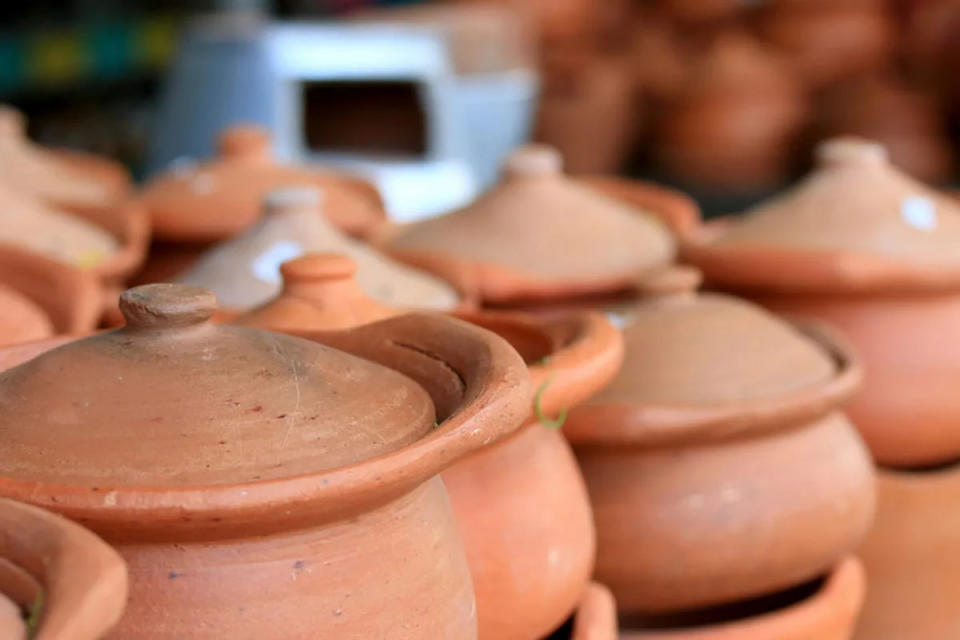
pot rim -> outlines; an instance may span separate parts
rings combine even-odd
[[[683,260],[701,269],[709,283],[739,290],[804,293],[855,294],[925,292],[960,291],[960,269],[932,264],[919,264],[860,251],[769,247],[719,247],[711,243],[734,222],[735,216],[723,216],[706,222],[679,235],[679,251]]]
[[[190,486],[89,486],[21,480],[0,475],[0,495],[50,509],[97,530],[109,529],[113,539],[150,532],[150,539],[187,537],[193,539],[244,534],[261,534],[330,522],[376,507],[409,492],[470,452],[508,436],[519,428],[529,409],[529,380],[522,359],[505,340],[485,330],[438,314],[408,314],[344,331],[309,333],[309,339],[398,370],[425,388],[437,407],[439,426],[421,439],[400,449],[335,469],[283,478],[218,485]],[[61,337],[0,350],[0,365],[7,369],[68,341]],[[442,375],[457,381],[458,398],[435,379]]]
[[[836,373],[826,381],[788,393],[730,403],[698,406],[671,404],[632,404],[598,403],[581,406],[572,412],[564,426],[564,433],[574,446],[604,446],[661,447],[718,442],[751,435],[769,433],[814,420],[833,412],[859,388],[863,375],[862,366],[846,342],[832,330],[818,323],[805,320],[791,320],[791,324],[819,345],[836,363]]]

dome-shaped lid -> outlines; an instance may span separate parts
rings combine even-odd
[[[209,291],[184,285],[160,284],[132,288],[121,296],[127,327],[71,342],[0,374],[0,436],[6,453],[0,461],[0,477],[82,487],[178,487],[223,485],[291,477],[333,469],[398,450],[428,434],[434,426],[434,405],[424,389],[396,371],[310,341],[254,329],[208,323],[217,301]]]
[[[45,338],[53,334],[54,330],[51,320],[45,312],[34,302],[16,290],[0,282],[0,344],[10,344]]]
[[[465,269],[472,273],[483,298],[493,301],[561,296],[606,291],[628,286],[644,271],[672,261],[675,247],[667,228],[654,218],[603,195],[564,176],[560,155],[550,147],[529,145],[514,152],[505,163],[503,181],[466,208],[403,228],[389,241],[389,249],[399,257],[442,273]]]
[[[401,312],[374,300],[364,292],[355,279],[356,263],[347,255],[328,253],[313,253],[283,263],[280,268],[283,279],[283,289],[274,299],[234,320],[235,324],[279,331],[344,329],[397,315]]]
[[[780,195],[747,211],[742,217],[709,228],[691,243],[690,258],[703,267],[709,280],[720,276],[714,257],[777,252],[778,261],[771,260],[771,269],[757,268],[755,264],[740,270],[737,277],[748,283],[775,285],[778,278],[787,286],[777,268],[791,266],[790,280],[802,279],[806,272],[821,271],[826,285],[882,285],[909,272],[924,279],[955,283],[960,281],[960,206],[945,196],[898,171],[889,163],[883,146],[858,139],[842,138],[826,142],[817,147],[817,168],[800,183]],[[818,258],[803,261],[804,255]]]
[[[160,238],[173,241],[215,241],[229,237],[251,226],[260,216],[263,198],[273,189],[294,186],[324,188],[326,207],[324,213],[336,226],[351,234],[366,233],[385,221],[385,213],[378,192],[368,183],[356,177],[277,163],[272,157],[270,135],[263,129],[253,126],[237,126],[226,129],[220,136],[217,157],[201,164],[175,164],[170,170],[151,179],[139,197],[150,212],[154,234]]]
[[[346,236],[322,216],[320,210],[326,206],[325,193],[313,188],[285,188],[272,191],[265,200],[266,214],[257,225],[240,235],[213,248],[179,278],[180,282],[206,287],[214,291],[222,305],[231,309],[246,310],[269,301],[282,289],[280,264],[305,253],[318,252],[334,252],[349,256],[357,265],[357,283],[375,300],[405,308],[448,310],[457,306],[460,297],[453,286],[434,276],[396,262],[380,254],[365,244]]]

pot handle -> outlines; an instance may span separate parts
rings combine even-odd
[[[410,449],[422,460],[430,460],[441,469],[481,446],[494,442],[517,429],[528,413],[531,392],[525,364],[517,352],[502,338],[489,331],[446,316],[429,314],[408,314],[365,325],[346,331],[322,332],[295,332],[300,336],[353,354],[384,365],[413,379],[429,393],[436,407],[438,424],[432,433]]]

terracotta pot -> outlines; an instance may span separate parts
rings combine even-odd
[[[596,42],[602,30],[602,11],[589,0],[496,0],[501,4],[505,4],[517,9],[522,15],[533,22],[543,45],[552,48],[573,45],[582,45]],[[454,0],[465,5],[473,0]]]
[[[386,221],[383,204],[375,188],[362,179],[341,174],[277,164],[271,156],[268,131],[251,125],[227,128],[220,135],[218,157],[203,164],[174,167],[168,172],[152,178],[140,193],[139,200],[150,213],[155,236],[165,241],[195,243],[214,242],[233,236],[251,227],[259,219],[263,199],[273,189],[291,187],[319,188],[324,189],[326,206],[324,213],[335,226],[352,235],[364,235]]]
[[[4,589],[0,580],[0,633],[4,632],[4,613],[9,614],[9,604],[16,604],[16,613],[26,611],[36,618],[36,626],[30,637],[36,640],[95,640],[103,636],[117,621],[123,612],[127,595],[127,571],[120,556],[95,535],[64,518],[12,500],[0,499],[0,559],[22,570],[36,580],[39,590],[36,594],[21,588]],[[16,639],[16,635],[3,634],[3,638]],[[41,606],[39,614],[32,611],[34,606]]]
[[[581,52],[552,53],[544,59],[542,72],[544,85],[541,93],[535,139],[554,147],[562,154],[567,170],[573,173],[596,172],[603,173],[619,171],[632,147],[642,121],[639,104],[635,104],[630,68],[624,58]]]
[[[808,105],[800,87],[779,58],[745,34],[735,32],[721,37],[695,62],[684,87],[665,109],[659,121],[654,151],[655,158],[666,172],[678,180],[700,186],[731,191],[757,189],[783,181],[791,173],[797,139],[808,117]]]
[[[806,84],[813,88],[821,88],[889,65],[897,44],[897,28],[887,6],[879,2],[840,2],[827,1],[773,3],[761,11],[757,25],[760,35],[780,50]]]
[[[170,243],[154,240],[149,247],[145,261],[133,275],[130,280],[131,285],[147,284],[161,282],[172,282],[178,276],[186,271],[194,264],[215,244],[203,243],[194,244],[176,243]]]
[[[485,303],[504,304],[527,300],[540,301],[592,293],[606,293],[628,288],[645,272],[671,262],[674,254],[673,239],[660,222],[587,188],[562,175],[560,154],[548,147],[532,145],[519,149],[507,161],[502,182],[466,208],[439,217],[399,228],[385,243],[386,249],[397,258],[448,277],[467,274]]]
[[[20,112],[6,105],[0,105],[0,162],[4,167],[4,182],[55,208],[109,209],[124,199],[130,188],[130,177],[126,170],[118,163],[78,151],[54,150],[35,145],[26,137],[24,117]]]
[[[41,339],[53,335],[54,331],[51,320],[43,310],[28,297],[16,290],[2,283],[2,274],[0,274],[0,344],[8,344]]]
[[[458,317],[503,336],[525,359],[537,396],[526,425],[510,437],[486,447],[453,465],[443,475],[464,544],[476,594],[480,638],[492,640],[525,640],[543,636],[569,616],[584,589],[593,567],[594,533],[586,490],[569,446],[556,429],[539,423],[536,416],[554,416],[577,404],[611,380],[622,361],[622,342],[616,329],[598,313],[567,314],[547,320],[518,314],[490,312],[458,313]],[[343,255],[311,255],[283,264],[284,290],[273,302],[236,319],[236,323],[310,336],[312,330],[354,327],[395,315],[399,312],[369,299],[353,280],[353,263]]]
[[[549,636],[546,640],[618,640],[616,606],[612,595],[607,588],[597,583],[590,583],[584,593],[573,616],[559,629]]]
[[[815,590],[799,600],[773,609],[766,603],[767,610],[758,613],[738,612],[738,616],[719,621],[685,625],[681,622],[663,629],[622,631],[619,640],[849,640],[864,596],[865,584],[863,569],[856,557],[848,556],[837,564],[821,584],[815,586]]]
[[[281,263],[308,252],[332,252],[348,254],[357,264],[357,279],[363,289],[376,299],[399,307],[446,310],[465,304],[471,295],[468,281],[453,274],[445,280],[394,261],[366,245],[345,235],[324,218],[326,192],[307,188],[282,188],[269,193],[264,203],[266,214],[257,224],[240,235],[214,246],[186,271],[177,277],[177,281],[212,289],[224,307],[239,311],[247,310],[268,301],[280,291],[282,282],[279,270]]]
[[[747,302],[724,296],[686,293],[661,296],[634,306],[622,320],[626,353],[623,369],[611,385],[571,412],[563,431],[574,446],[593,504],[598,540],[596,578],[612,589],[621,612],[650,615],[695,610],[767,595],[815,578],[856,547],[871,522],[874,496],[872,465],[862,442],[839,408],[859,383],[860,367],[826,335],[812,329],[798,331]]]
[[[933,190],[891,168],[880,146],[853,140],[837,140],[820,147],[819,167],[796,187],[746,213],[740,220],[710,223],[684,239],[684,257],[698,265],[713,285],[745,293],[775,310],[828,321],[848,337],[862,357],[866,373],[863,389],[850,403],[849,412],[877,460],[884,465],[903,466],[938,464],[960,456],[960,440],[953,427],[959,408],[950,385],[960,354],[940,337],[960,318],[960,256],[955,249],[960,239],[960,207],[947,196]]]
[[[676,98],[687,84],[693,61],[695,50],[684,37],[685,33],[676,25],[653,12],[645,12],[638,15],[633,26],[628,53],[634,80],[634,91],[642,97],[652,99],[656,108]]]
[[[251,329],[207,323],[216,303],[209,291],[180,285],[149,285],[127,291],[121,300],[127,327],[69,343],[34,343],[35,359],[3,371],[0,384],[17,396],[4,407],[0,433],[16,454],[0,461],[0,494],[44,506],[82,522],[116,546],[127,562],[131,579],[128,609],[110,637],[192,638],[221,637],[293,638],[389,636],[404,639],[475,638],[476,614],[470,579],[447,496],[438,473],[458,459],[515,431],[529,408],[529,385],[522,360],[506,342],[490,333],[449,318],[410,315],[346,331],[314,333],[311,341]],[[0,351],[0,366],[12,367],[31,355],[22,346]]]
[[[864,561],[869,582],[867,597],[855,637],[864,640],[890,640],[909,637],[919,640],[931,640],[951,637],[960,624],[960,618],[950,594],[955,592],[960,559],[960,523],[951,507],[960,496],[960,473],[955,465],[926,470],[906,471],[878,470],[878,504],[876,521],[859,552]]]

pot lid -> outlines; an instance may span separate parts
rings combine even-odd
[[[854,138],[839,138],[822,143],[817,150],[817,168],[798,184],[780,195],[749,210],[712,239],[711,246],[719,248],[772,248],[795,251],[822,251],[854,253],[894,260],[901,263],[960,268],[960,207],[945,196],[902,173],[891,165],[882,145]]]
[[[235,319],[235,324],[281,331],[308,330],[329,330],[349,328],[397,315],[401,312],[374,300],[365,293],[355,279],[357,265],[348,255],[330,253],[312,253],[286,262],[280,266],[284,286],[277,296],[265,304]]]
[[[63,263],[82,268],[97,266],[116,254],[120,248],[116,237],[106,230],[82,218],[56,209],[6,183],[4,175],[4,182],[0,182],[0,243],[16,246],[48,257]]]
[[[15,289],[0,283],[0,344],[10,344],[41,339],[53,335],[54,331],[51,320],[48,316],[38,305]]]
[[[281,263],[309,252],[334,252],[349,256],[357,265],[357,282],[375,300],[400,307],[447,310],[458,305],[459,295],[453,286],[434,276],[400,264],[380,254],[366,245],[343,234],[320,214],[321,206],[326,207],[325,193],[315,188],[284,188],[272,191],[265,200],[266,214],[255,227],[213,248],[179,278],[180,282],[206,287],[214,291],[223,306],[243,311],[264,303],[280,292],[282,285],[280,267]]]
[[[0,436],[8,453],[0,462],[0,476],[62,485],[134,487],[210,486],[290,477],[333,469],[398,450],[431,431],[434,425],[434,405],[424,389],[396,371],[310,341],[248,328],[208,323],[217,303],[210,291],[184,285],[156,284],[134,288],[121,295],[120,305],[128,326],[71,342],[0,374]]]
[[[507,160],[501,182],[466,208],[402,228],[389,242],[390,250],[406,260],[444,272],[458,265],[474,273],[483,298],[493,301],[530,297],[551,297],[610,290],[628,286],[644,271],[671,261],[675,251],[673,240],[665,226],[652,217],[567,178],[562,172],[562,159],[555,149],[540,145],[528,145],[514,152]]]
[[[360,178],[277,163],[272,157],[270,136],[265,130],[254,126],[237,126],[225,130],[219,137],[218,157],[200,164],[181,164],[149,181],[140,197],[150,212],[155,236],[172,241],[215,241],[234,235],[252,225],[260,215],[263,198],[274,188],[297,186],[323,188],[326,194],[326,215],[340,228],[350,233],[366,233],[386,220],[380,196],[375,188]]]
[[[687,292],[657,297],[631,307],[624,314],[625,361],[615,381],[587,404],[708,407],[781,396],[817,386],[836,375],[836,364],[830,353],[789,325],[750,302],[725,295]]]

